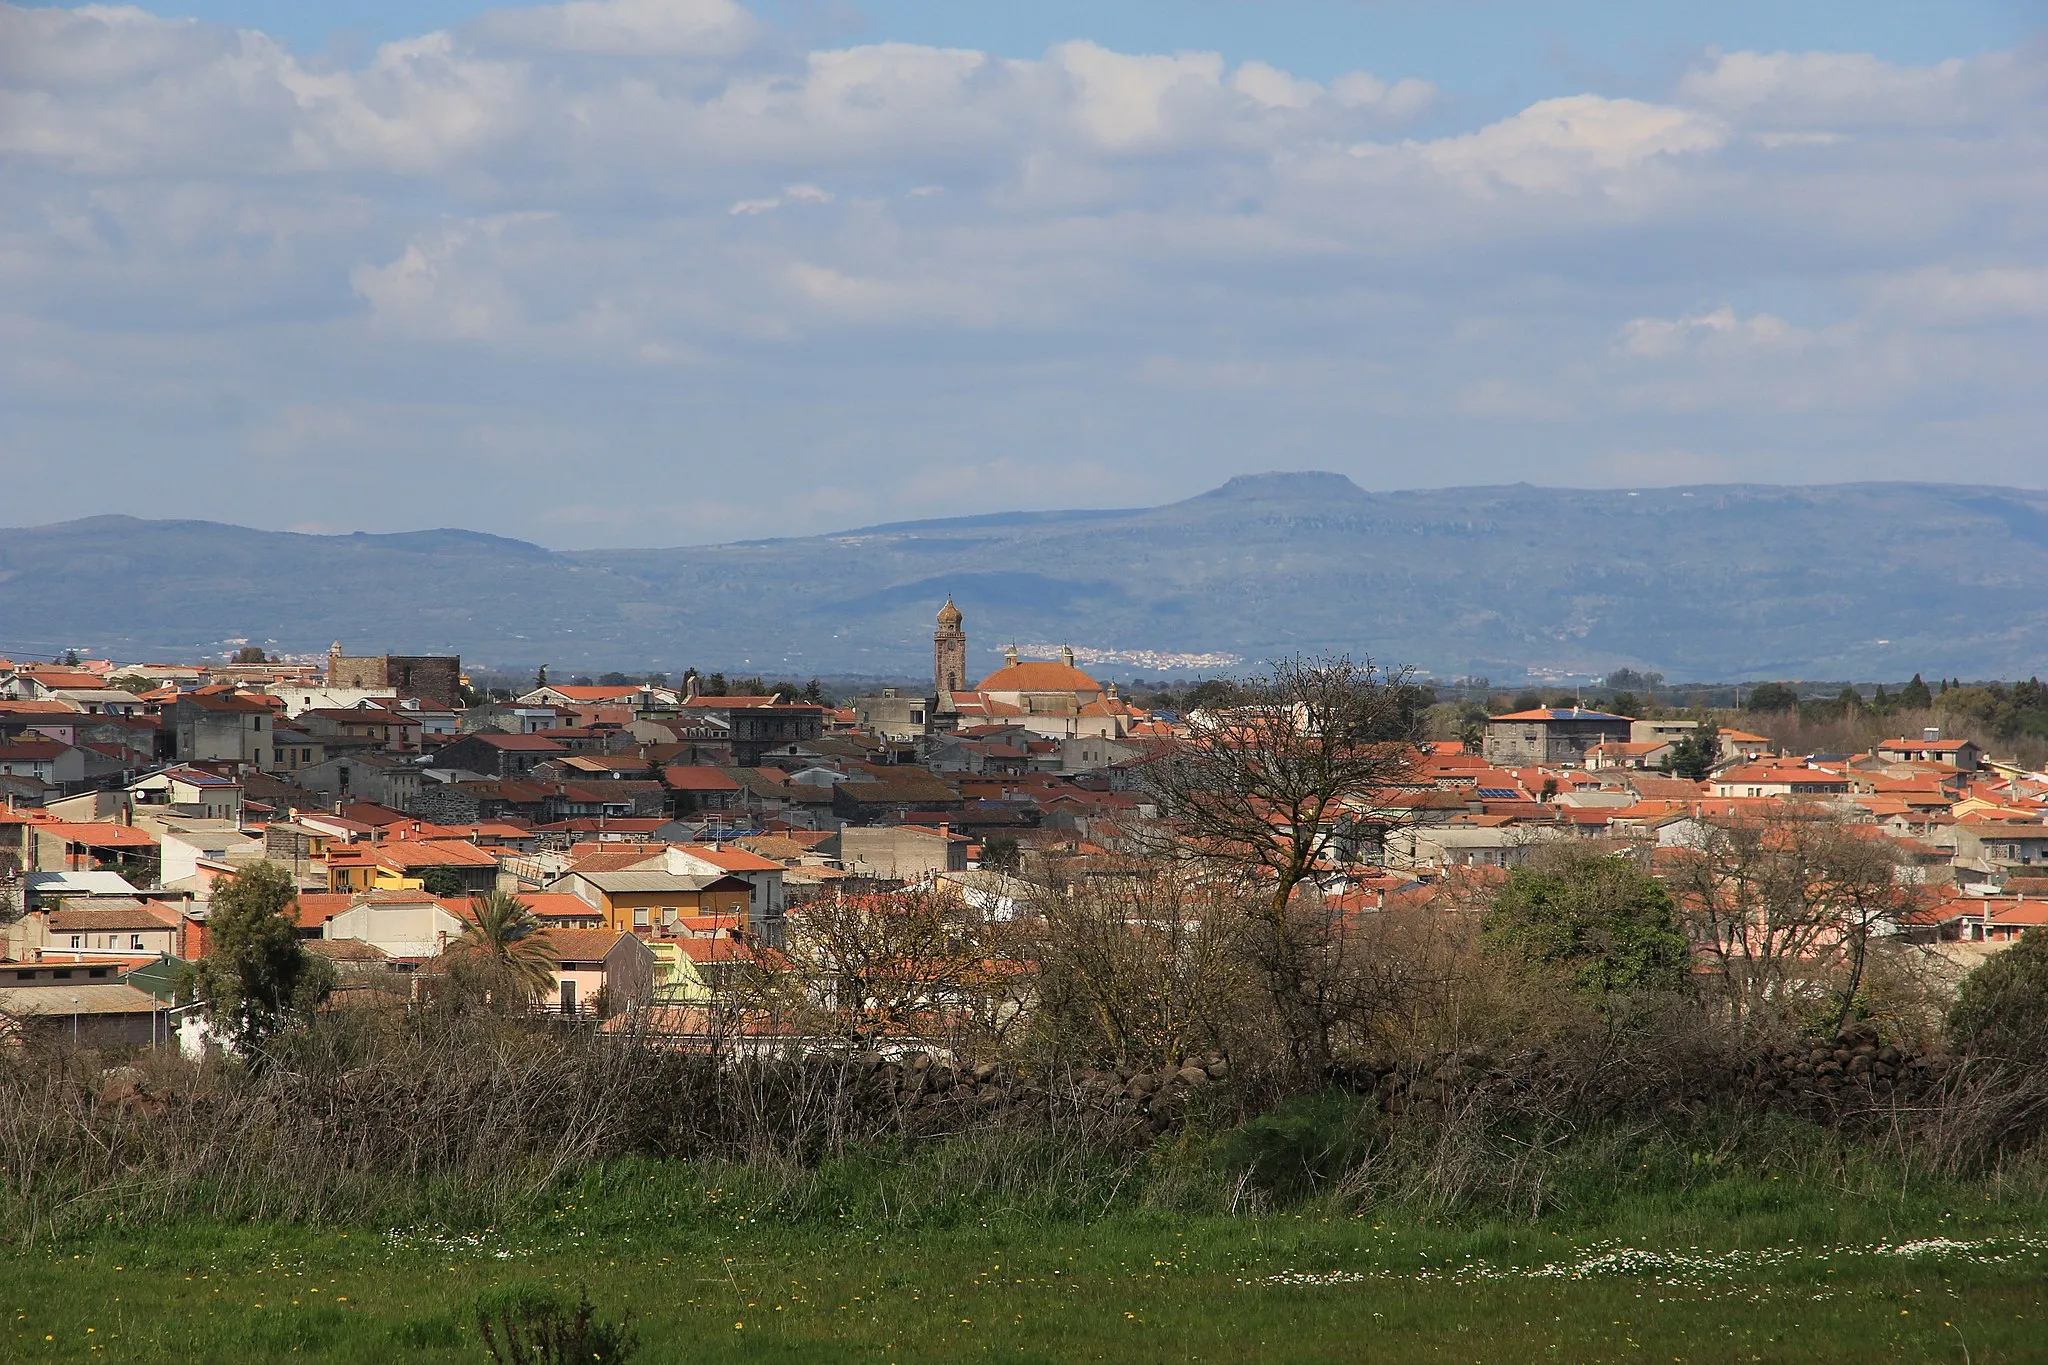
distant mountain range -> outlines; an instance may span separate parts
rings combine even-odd
[[[236,638],[303,653],[340,639],[352,652],[459,652],[472,667],[679,670],[687,665],[779,675],[924,673],[934,612],[949,592],[966,613],[974,664],[994,666],[1006,641],[1063,641],[1102,651],[1234,654],[1250,663],[1296,652],[1351,651],[1448,675],[1594,674],[1625,665],[1685,679],[2031,676],[2048,662],[2048,492],[1892,482],[1808,487],[1736,486],[1600,491],[1511,486],[1371,494],[1330,472],[1244,476],[1189,500],[1145,509],[1010,513],[869,527],[836,534],[683,548],[562,552],[466,529],[326,536],[264,531],[216,523],[107,516],[0,532],[0,654],[52,654],[66,646],[128,660],[218,655]],[[1102,667],[1109,676],[1165,672],[1135,663]]]

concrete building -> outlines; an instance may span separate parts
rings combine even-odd
[[[276,710],[270,699],[228,688],[208,688],[180,695],[171,710],[171,726],[175,735],[175,757],[182,762],[233,762],[261,768],[268,759]]]
[[[1918,738],[1889,739],[1877,745],[1875,751],[1877,757],[1894,762],[1923,762],[1949,764],[1962,771],[1975,771],[1980,767],[1982,751],[1970,740],[1944,740],[1938,728],[1930,727]]]
[[[331,940],[350,940],[370,944],[392,958],[422,960],[435,956],[462,933],[466,924],[443,900],[415,891],[365,892],[346,910],[329,918],[322,927],[322,937]]]
[[[541,1008],[567,1016],[616,1015],[646,1003],[652,998],[656,953],[633,933],[599,928],[551,928],[546,935],[559,956],[552,985],[541,997]]]
[[[936,830],[911,826],[886,826],[878,827],[848,827],[840,832],[841,861],[848,871],[874,877],[908,881],[944,873],[959,873],[967,871],[967,841],[943,827]]]
[[[879,695],[853,697],[849,703],[855,713],[858,725],[886,741],[907,742],[922,738],[932,729],[936,703],[931,697],[900,694],[897,689],[885,688]]]

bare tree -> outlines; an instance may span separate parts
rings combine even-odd
[[[1862,985],[1873,940],[1893,933],[1918,902],[1920,889],[1900,877],[1897,849],[1873,829],[1850,824],[1819,805],[1788,804],[1705,822],[1668,871],[1666,881],[1676,897],[1695,952],[1731,1024],[1742,1034],[1752,1033],[1813,1006],[1828,989],[1841,993],[1835,1028],[1845,1024]]]
[[[811,901],[792,913],[779,979],[788,1013],[808,1017],[813,1028],[864,1044],[888,1036],[929,1036],[975,1016],[981,996],[1004,988],[1004,976],[985,954],[983,916],[946,888],[914,886],[900,891],[868,895],[838,896]]]
[[[1227,707],[1196,716],[1180,735],[1143,766],[1141,779],[1176,841],[1176,853],[1238,882],[1248,907],[1251,953],[1262,969],[1296,1066],[1310,1073],[1325,1071],[1331,1059],[1347,956],[1344,916],[1298,894],[1324,859],[1344,861],[1383,843],[1387,825],[1376,797],[1410,776],[1428,695],[1407,683],[1407,674],[1340,657],[1282,660],[1266,676],[1238,688]]]
[[[1081,1055],[1120,1063],[1180,1061],[1204,1048],[1228,1050],[1228,1039],[1247,1025],[1247,974],[1241,948],[1243,917],[1226,884],[1198,879],[1171,863],[1140,877],[1082,881],[1044,894],[1022,950],[1033,971],[1034,1039],[1055,1056]]]

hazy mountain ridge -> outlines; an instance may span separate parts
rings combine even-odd
[[[455,650],[476,663],[568,667],[751,667],[771,672],[917,671],[928,658],[932,611],[949,591],[962,604],[978,664],[1011,639],[1060,639],[1102,648],[1232,652],[1253,660],[1301,650],[1350,649],[1448,674],[1476,671],[1509,678],[1525,667],[1594,671],[1625,663],[1687,677],[1900,677],[1913,672],[2018,677],[2041,671],[2048,623],[2048,493],[1978,486],[1902,484],[1618,490],[1493,487],[1369,494],[1338,474],[1249,475],[1187,500],[1155,508],[1013,513],[878,525],[825,535],[668,549],[564,552],[465,529],[319,536],[199,522],[106,517],[0,532],[0,653],[50,653],[72,644],[125,656],[189,654],[238,636],[308,651],[340,638],[352,649]]]

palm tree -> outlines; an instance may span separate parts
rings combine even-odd
[[[492,985],[523,1002],[530,1002],[553,982],[559,957],[548,932],[526,903],[506,892],[494,891],[472,901],[470,924],[446,950]]]

